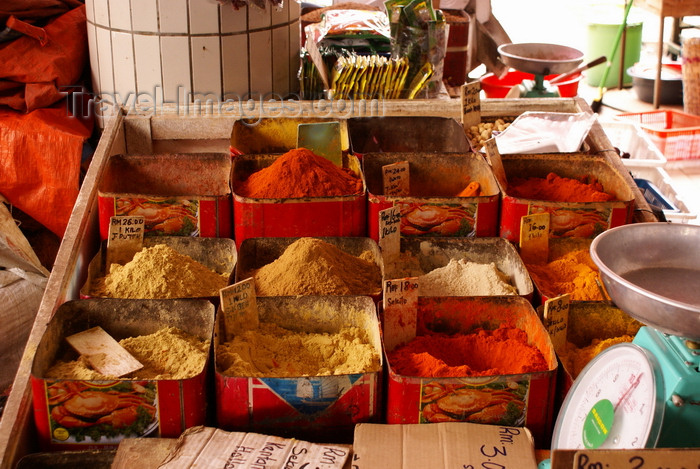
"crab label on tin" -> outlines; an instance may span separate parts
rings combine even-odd
[[[136,253],[142,249],[143,244],[145,221],[143,216],[110,216],[109,234],[107,241],[107,267],[113,263],[124,264],[130,261]]]
[[[254,281],[253,276],[241,281],[220,290],[221,309],[224,316],[224,327],[226,340],[232,340],[234,335],[244,331],[256,329],[259,325],[259,321]]]
[[[384,310],[384,333],[386,350],[391,350],[400,344],[408,342],[416,337],[418,295],[419,285],[417,277],[411,277],[402,279],[384,280],[383,306]]]
[[[384,193],[385,196],[408,196],[410,192],[409,186],[410,182],[409,164],[407,160],[382,166],[383,183]]]
[[[400,251],[400,237],[401,215],[399,207],[395,206],[379,212],[379,246],[381,250],[384,262],[389,263],[397,261]]]

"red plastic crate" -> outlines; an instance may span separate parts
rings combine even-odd
[[[700,116],[685,113],[671,110],[657,110],[638,113],[624,113],[616,115],[615,118],[621,120],[630,120],[639,124],[642,129],[650,136],[652,141],[666,157],[668,161],[678,161],[700,159]]]

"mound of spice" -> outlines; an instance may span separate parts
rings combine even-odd
[[[120,379],[150,380],[171,379],[176,380],[192,378],[202,372],[206,362],[211,341],[201,339],[174,327],[165,327],[151,334],[122,339],[119,343],[144,366],[130,374],[120,377]],[[54,379],[97,380],[114,379],[118,377],[105,376],[91,368],[86,360],[81,356],[77,360],[69,361],[57,361],[47,372],[44,377]]]
[[[573,250],[545,264],[526,264],[527,269],[533,281],[542,294],[551,298],[567,293],[571,295],[571,300],[582,301],[600,301],[604,299],[596,282],[598,275],[598,268],[593,262],[587,250]]]
[[[279,258],[257,270],[254,274],[256,293],[260,296],[334,295],[369,295],[378,294],[381,290],[381,270],[373,260],[372,252],[367,251],[356,257],[343,251],[335,246],[317,238],[300,238],[288,246]]]
[[[250,175],[244,182],[236,183],[235,191],[241,196],[253,198],[295,198],[340,196],[358,194],[362,193],[363,189],[362,179],[348,169],[339,167],[327,159],[317,155],[305,148],[299,148],[291,150],[277,158],[274,163],[267,167]]]
[[[533,345],[529,345],[526,332],[518,328],[502,325],[494,330],[478,329],[469,334],[457,334],[451,335],[436,333],[419,336],[387,353],[388,362],[395,372],[405,376],[428,377],[473,377],[528,373],[547,370],[548,366],[542,352]]]
[[[571,202],[603,202],[616,200],[615,196],[605,192],[603,186],[595,178],[585,177],[580,180],[571,178],[561,177],[554,173],[550,173],[544,178],[533,177],[521,178],[516,177],[509,180],[508,194],[515,197],[548,201]]]
[[[261,322],[258,329],[247,331],[237,336],[231,341],[219,345],[216,354],[217,368],[228,376],[263,377],[280,377],[319,376],[375,372],[380,369],[380,358],[374,347],[370,344],[365,331],[356,327],[344,327],[337,334],[297,332],[285,329],[273,323]]]
[[[578,376],[583,368],[596,356],[601,352],[611,346],[621,343],[632,342],[635,337],[624,334],[623,336],[604,339],[594,339],[590,345],[580,348],[570,342],[565,342],[563,348],[557,352],[565,369],[569,372],[574,379]]]
[[[419,278],[419,295],[424,296],[480,296],[503,295],[517,295],[517,289],[510,284],[506,275],[498,269],[495,263],[479,263],[468,261],[464,259],[451,259],[447,265],[433,270]]]
[[[125,265],[111,264],[109,272],[105,277],[95,279],[91,291],[92,296],[114,298],[148,299],[189,298],[218,296],[220,289],[228,285],[228,275],[216,273],[202,264],[164,244],[159,244],[151,247],[146,247],[134,255],[133,259]]]

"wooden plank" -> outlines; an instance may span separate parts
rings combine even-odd
[[[79,298],[80,273],[85,272],[89,259],[88,255],[95,252],[98,238],[85,235],[92,232],[97,237],[97,183],[104,169],[106,159],[113,151],[125,148],[124,135],[122,127],[123,115],[118,115],[105,130],[99,143],[78,196],[50,276],[31,332],[0,422],[0,468],[14,468],[21,457],[31,451],[37,451],[34,432],[32,426],[32,402],[30,382],[31,368],[35,352],[50,319],[60,304],[69,299]]]

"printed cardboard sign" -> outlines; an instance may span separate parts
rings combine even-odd
[[[255,288],[253,276],[224,288],[220,290],[221,309],[224,316],[224,320],[225,340],[232,340],[235,335],[247,330],[252,330],[258,328],[259,322]]]
[[[524,262],[529,263],[546,263],[548,259],[549,249],[550,213],[539,213],[522,217],[520,227],[520,255]]]
[[[407,160],[382,166],[382,170],[384,194],[386,196],[408,196],[410,192],[410,179],[409,164]]]
[[[134,255],[142,249],[145,229],[145,218],[142,216],[111,216],[110,221],[109,232],[107,242],[107,255],[106,264],[107,268],[114,263],[123,265],[132,260]]]
[[[391,350],[400,344],[405,343],[415,338],[417,325],[418,281],[417,277],[389,280],[384,280],[384,294],[383,298],[384,318],[384,338],[386,349]]]

